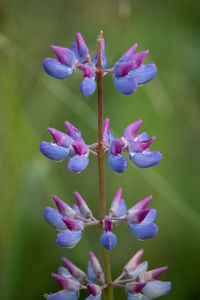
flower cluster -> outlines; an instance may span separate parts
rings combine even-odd
[[[149,147],[155,139],[155,136],[149,138],[147,133],[145,132],[138,135],[138,132],[142,122],[141,120],[136,121],[126,127],[122,136],[119,140],[115,138],[109,128],[109,119],[107,118],[104,123],[104,127],[103,136],[104,142],[103,144],[105,153],[108,153],[108,163],[113,170],[119,173],[124,172],[128,166],[127,160],[122,156],[122,152],[128,153],[130,159],[137,167],[142,168],[152,167],[160,162],[162,158],[161,152],[157,151],[150,151]],[[81,135],[81,132],[69,122],[65,121],[65,126],[67,134],[61,132],[55,129],[49,127],[48,129],[53,138],[53,142],[42,141],[40,145],[40,149],[43,154],[50,159],[56,161],[61,161],[67,157],[69,157],[68,168],[72,173],[79,173],[87,167],[89,162],[89,153],[97,154],[91,150],[92,146],[95,149],[98,145],[97,143],[90,145],[86,145]]]
[[[168,282],[157,280],[160,275],[165,271],[166,271],[168,267],[163,267],[147,271],[148,267],[148,262],[146,261],[139,263],[144,252],[142,248],[141,250],[139,250],[125,266],[123,272],[118,281],[119,283],[126,282],[126,280],[120,280],[124,277],[129,278],[125,286],[125,290],[127,294],[127,300],[145,300],[154,299],[166,295],[170,291],[171,287],[171,282]]]
[[[49,131],[53,138],[53,142],[49,142],[43,141],[40,143],[40,151],[47,157],[52,160],[57,161],[61,161],[68,157],[70,158],[68,162],[68,169],[73,173],[79,173],[84,170],[87,166],[89,162],[89,151],[88,147],[85,143],[81,135],[81,132],[69,122],[65,121],[65,126],[67,134],[61,132],[53,128],[48,127],[48,131]]]
[[[102,246],[109,251],[116,246],[117,240],[117,236],[112,231],[113,224],[117,224],[123,221],[126,222],[131,233],[139,240],[146,240],[155,237],[158,231],[158,227],[154,222],[157,216],[157,212],[155,209],[147,208],[147,206],[152,198],[152,195],[142,200],[128,210],[127,209],[125,201],[122,197],[122,188],[119,188],[112,201],[108,216],[105,217],[103,221],[103,227],[104,231],[100,238]],[[100,221],[95,218],[85,201],[79,193],[75,190],[74,194],[77,204],[71,207],[58,197],[54,195],[52,197],[58,209],[47,207],[44,210],[44,216],[48,223],[59,230],[56,239],[58,246],[62,248],[72,248],[79,242],[86,227],[96,225],[100,225]]]
[[[88,48],[81,34],[77,32],[76,37],[76,43],[73,42],[70,49],[58,46],[52,45],[51,48],[58,59],[49,58],[45,58],[43,62],[44,70],[50,75],[58,79],[66,79],[78,69],[83,72],[83,79],[80,84],[80,91],[86,98],[95,92],[96,88],[95,73],[97,73],[97,51],[91,60]],[[114,86],[119,92],[125,95],[131,94],[135,92],[138,86],[143,84],[151,80],[155,77],[157,70],[155,64],[150,64],[144,65],[144,60],[149,51],[147,50],[135,54],[137,44],[134,44],[114,65],[112,69],[106,69],[107,65],[107,60],[105,54],[105,42],[102,38],[101,49],[101,57],[103,73],[105,75],[109,73],[113,74]]]
[[[64,257],[63,256],[62,261],[66,267],[60,266],[58,269],[58,274],[52,273],[52,275],[58,282],[61,286],[62,290],[50,295],[46,295],[47,300],[77,300],[79,297],[79,293],[81,289],[88,289],[90,295],[84,300],[101,300],[101,294],[104,282],[104,274],[101,266],[97,258],[94,253],[90,250],[89,255],[88,270],[87,274],[80,269],[74,264],[69,260]]]
[[[104,122],[104,129],[103,138],[105,142],[105,146],[108,151],[109,155],[108,162],[111,168],[115,171],[119,173],[124,172],[127,168],[128,164],[126,159],[121,155],[123,151],[128,153],[130,159],[137,167],[142,168],[152,167],[160,162],[162,158],[161,152],[157,151],[150,151],[149,147],[155,139],[156,137],[154,136],[150,138],[146,132],[144,132],[138,135],[138,132],[142,122],[142,120],[138,120],[127,126],[121,138],[119,139],[114,138],[112,133],[109,128],[109,119],[107,118]]]
[[[46,295],[47,300],[76,300],[79,298],[79,294],[82,289],[88,289],[90,295],[84,300],[100,300],[102,292],[107,286],[104,279],[104,273],[98,260],[94,253],[90,250],[89,255],[89,260],[87,270],[87,274],[70,261],[63,256],[62,261],[66,267],[60,266],[58,269],[57,274],[51,273],[63,289],[53,294]],[[162,273],[167,270],[167,267],[163,267],[147,271],[148,267],[148,262],[146,261],[140,263],[140,261],[144,251],[142,249],[138,251],[124,267],[122,274],[114,281],[110,285],[123,287],[127,295],[127,300],[145,300],[154,299],[167,294],[171,288],[171,283],[163,281],[157,280]]]

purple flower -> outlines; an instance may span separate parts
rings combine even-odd
[[[112,217],[117,217],[119,218],[125,215],[126,215],[127,208],[124,199],[122,199],[122,188],[119,188],[116,193],[111,204],[111,206],[109,212],[109,216]]]
[[[155,237],[158,231],[158,227],[157,226],[154,222],[157,216],[157,211],[154,209],[146,208],[146,207],[151,200],[153,196],[150,196],[146,198],[137,203],[137,204],[127,211],[126,219],[129,226],[129,228],[132,234],[137,238],[141,240],[151,239],[151,238]]]
[[[67,134],[61,132],[55,129],[48,127],[48,129],[52,136],[54,141],[50,142],[42,141],[40,144],[40,151],[47,157],[52,160],[57,161],[61,161],[68,157],[70,158],[68,164],[68,168],[70,172],[75,173],[79,173],[85,169],[88,165],[89,161],[89,150],[87,146],[82,138],[80,131],[70,123],[66,121],[65,124]]]
[[[87,277],[85,273],[75,265],[69,260],[64,257],[62,257],[62,260],[71,276],[75,278],[80,282],[85,282],[86,278]]]
[[[88,254],[89,254],[88,271],[88,276],[89,280],[93,282],[94,283],[101,284],[105,284],[104,273],[100,264],[99,261],[95,255],[91,250]]]
[[[108,162],[111,168],[115,171],[119,173],[124,172],[127,168],[128,164],[126,159],[122,155],[123,151],[128,153],[130,159],[136,166],[140,168],[144,168],[151,167],[159,163],[162,158],[161,152],[157,151],[150,151],[149,147],[155,139],[156,137],[149,138],[147,133],[144,132],[139,135],[138,136],[138,132],[142,122],[143,121],[139,120],[129,125],[125,130],[122,137],[119,139],[114,138],[112,134],[109,129],[109,122],[106,118],[104,125],[104,133],[103,137],[107,146],[107,151],[109,154]]]
[[[81,216],[84,216],[82,217],[88,219],[92,218],[92,213],[87,204],[83,198],[78,191],[76,191],[74,192],[74,196],[75,198],[77,203],[78,209],[80,212]]]
[[[77,62],[78,62],[74,52],[67,48],[52,45],[51,48],[57,57],[57,59],[50,58],[46,58],[44,59],[43,64],[44,69],[49,75],[54,77],[58,79],[65,79],[69,77],[74,71],[76,67]]]
[[[60,231],[57,235],[56,240],[59,247],[64,248],[73,248],[80,240],[82,236],[83,231],[88,222],[95,221],[91,211],[88,207],[85,201],[79,193],[75,190],[74,194],[77,204],[75,207],[75,209],[71,207],[58,197],[52,194],[53,201],[54,200],[58,210],[47,206],[44,210],[44,216],[48,223]]]
[[[135,44],[115,63],[114,68],[113,75],[115,88],[122,94],[127,95],[134,93],[139,85],[141,85],[151,80],[155,77],[157,70],[156,66],[153,64],[144,65],[143,63],[145,58],[149,52],[148,50],[143,51],[135,54],[136,47],[137,49],[137,44]]]
[[[109,251],[116,246],[117,240],[116,234],[112,233],[112,221],[107,215],[104,220],[104,233],[101,235],[100,240],[103,247]]]
[[[86,97],[88,97],[94,93],[96,89],[95,73],[92,67],[91,67],[87,64],[85,64],[81,66],[82,72],[83,70],[83,75],[84,79],[81,81],[80,86],[80,90],[82,94]]]
[[[81,34],[77,32],[76,37],[76,43],[73,43],[70,49],[58,46],[52,45],[51,47],[57,58],[58,59],[50,58],[45,58],[43,62],[43,66],[45,71],[51,76],[55,77],[57,79],[65,79],[74,73],[77,69],[83,72],[83,79],[80,84],[80,90],[82,94],[86,97],[88,97],[94,93],[96,89],[95,73],[95,61],[96,53],[93,59],[94,65],[89,65],[88,62],[91,62],[88,48]],[[102,59],[105,65],[106,58],[104,53],[105,45],[104,41],[104,48],[102,45]]]

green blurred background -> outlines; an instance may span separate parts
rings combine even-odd
[[[91,156],[89,167],[80,175],[74,175],[67,172],[66,161],[56,164],[48,160],[39,153],[39,144],[41,140],[51,140],[47,130],[48,125],[64,131],[64,121],[68,120],[81,129],[87,143],[95,142],[97,123],[96,119],[97,107],[96,93],[88,99],[84,98],[78,90],[81,75],[77,74],[62,82],[52,78],[43,71],[42,61],[45,56],[54,57],[49,44],[69,47],[74,40],[77,30],[82,33],[93,55],[96,50],[96,38],[99,31],[103,29],[106,42],[106,53],[110,66],[136,41],[139,45],[138,50],[150,49],[150,55],[146,58],[146,63],[154,62],[158,68],[158,74],[154,80],[138,90],[134,95],[124,97],[114,89],[111,77],[107,76],[104,81],[104,115],[111,118],[111,127],[120,135],[128,124],[139,118],[143,119],[142,130],[158,136],[151,149],[163,151],[163,161],[153,169],[140,170],[130,163],[127,171],[121,175],[115,173],[106,165],[106,191],[108,207],[119,185],[124,189],[123,195],[129,207],[149,194],[153,195],[152,207],[158,208],[158,217],[159,233],[155,239],[144,242],[137,241],[122,223],[115,231],[118,237],[117,247],[111,252],[113,278],[119,275],[125,262],[141,247],[145,248],[144,259],[149,260],[150,268],[154,268],[169,264],[169,270],[162,276],[162,280],[171,280],[173,285],[172,293],[162,298],[175,300],[197,299],[199,295],[200,235],[199,174],[199,118],[200,114],[199,99],[199,70],[200,66],[199,53],[200,44],[199,35],[199,1],[173,0],[166,1],[154,0],[82,1],[20,0],[0,1],[0,128],[1,136],[0,159],[1,173],[0,188],[1,192],[0,217],[0,256],[1,276],[0,299],[6,300],[43,299],[42,294],[59,290],[59,286],[50,275],[61,264],[61,256],[65,255],[79,266],[86,270],[88,256],[87,252],[91,249],[101,258],[101,249],[96,229],[87,229],[80,243],[72,250],[59,248],[55,243],[56,232],[43,219],[43,210],[46,205],[54,206],[50,195],[55,193],[70,204],[74,203],[73,192],[76,189],[84,196],[95,215],[98,215],[98,198],[97,165],[95,159]],[[115,289],[115,299],[126,299],[123,290]]]

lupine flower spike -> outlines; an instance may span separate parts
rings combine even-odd
[[[65,122],[66,134],[49,126],[48,130],[52,137],[52,141],[48,142],[44,141],[40,142],[40,151],[49,159],[58,162],[68,158],[67,167],[71,173],[80,173],[88,167],[90,154],[95,155],[98,159],[100,202],[100,220],[96,219],[84,198],[75,190],[74,195],[76,202],[71,206],[55,195],[52,195],[56,208],[47,206],[44,210],[44,216],[47,222],[58,231],[56,238],[57,245],[62,248],[73,248],[81,239],[88,226],[98,226],[101,231],[99,245],[102,245],[105,273],[96,255],[90,250],[86,273],[72,262],[63,256],[62,261],[65,266],[59,266],[57,273],[52,273],[52,277],[60,284],[61,290],[53,294],[45,295],[48,300],[78,300],[82,289],[89,292],[84,300],[101,300],[102,294],[106,288],[106,299],[113,300],[112,288],[116,286],[124,289],[128,300],[147,300],[154,299],[167,294],[171,288],[171,283],[159,280],[160,275],[167,270],[167,266],[149,270],[147,261],[141,262],[144,250],[140,249],[128,262],[123,268],[117,279],[112,279],[109,260],[110,251],[117,245],[117,235],[113,232],[114,226],[125,222],[132,235],[139,240],[146,240],[154,238],[157,234],[159,228],[155,223],[157,215],[156,209],[147,207],[152,199],[151,195],[138,202],[128,209],[125,201],[122,196],[122,187],[118,189],[111,203],[108,214],[106,210],[104,179],[104,155],[108,155],[108,163],[112,170],[118,173],[122,173],[128,168],[128,162],[124,154],[128,154],[129,159],[135,166],[143,169],[157,165],[163,159],[160,151],[151,151],[149,148],[156,138],[155,136],[149,137],[146,132],[138,133],[143,120],[138,120],[128,125],[120,138],[115,138],[110,129],[110,120],[106,118],[103,125],[103,116],[102,79],[105,75],[112,74],[115,88],[124,95],[134,94],[138,87],[146,83],[155,77],[158,68],[153,64],[143,64],[150,50],[146,50],[136,53],[137,43],[133,44],[115,63],[113,67],[107,69],[107,59],[105,53],[105,41],[101,31],[98,37],[97,51],[91,59],[88,48],[81,34],[76,33],[76,41],[68,48],[52,45],[51,48],[57,58],[45,58],[43,62],[44,70],[52,77],[62,80],[67,78],[77,71],[82,72],[83,76],[79,86],[81,93],[86,97],[91,96],[98,87],[98,141],[87,145],[82,136],[81,131],[69,122]]]

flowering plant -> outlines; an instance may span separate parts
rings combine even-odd
[[[56,241],[60,248],[73,248],[81,239],[87,226],[99,226],[101,231],[100,239],[103,249],[104,270],[94,253],[90,250],[87,274],[66,258],[62,258],[64,265],[58,268],[58,274],[51,273],[58,282],[63,290],[46,296],[48,300],[75,300],[79,298],[79,294],[82,289],[87,289],[89,293],[88,300],[100,300],[103,290],[107,300],[113,300],[113,286],[124,288],[128,300],[145,300],[157,298],[168,293],[171,288],[171,283],[158,280],[157,279],[168,267],[163,267],[148,271],[148,261],[140,262],[143,254],[143,249],[139,250],[124,267],[120,276],[112,281],[110,262],[110,250],[116,246],[118,236],[112,232],[113,226],[122,222],[126,222],[131,233],[136,238],[140,240],[150,239],[156,236],[159,227],[154,223],[157,216],[157,211],[147,207],[153,196],[148,196],[127,210],[126,201],[122,198],[122,188],[118,189],[111,204],[108,215],[106,211],[104,169],[104,154],[108,155],[108,164],[115,172],[122,173],[127,169],[128,163],[122,152],[127,153],[130,159],[136,167],[143,168],[151,167],[161,162],[162,156],[160,152],[148,150],[155,137],[150,138],[146,132],[138,134],[142,121],[138,120],[132,123],[125,128],[123,135],[119,138],[114,137],[109,127],[110,122],[107,117],[103,124],[103,104],[102,89],[103,77],[108,74],[112,74],[115,88],[121,93],[125,95],[134,93],[138,86],[142,85],[153,79],[157,71],[155,64],[144,65],[144,60],[149,51],[147,50],[135,54],[137,44],[135,44],[116,62],[112,68],[107,69],[107,60],[105,54],[105,42],[101,31],[98,37],[97,53],[91,58],[88,48],[81,34],[77,32],[76,41],[69,49],[52,45],[51,47],[57,58],[45,58],[43,64],[45,71],[50,75],[58,79],[65,79],[72,75],[75,71],[80,70],[84,76],[80,84],[80,91],[86,98],[94,93],[97,87],[98,97],[98,138],[97,142],[87,145],[82,137],[81,131],[69,122],[65,122],[66,134],[49,126],[48,130],[53,138],[51,142],[41,141],[40,146],[41,152],[50,159],[56,161],[61,161],[68,157],[68,170],[73,173],[80,173],[88,166],[90,154],[95,155],[98,161],[98,166],[100,209],[100,217],[96,218],[79,192],[74,192],[76,203],[71,207],[57,196],[51,195],[58,209],[48,207],[44,208],[44,216],[48,223],[58,230]]]

